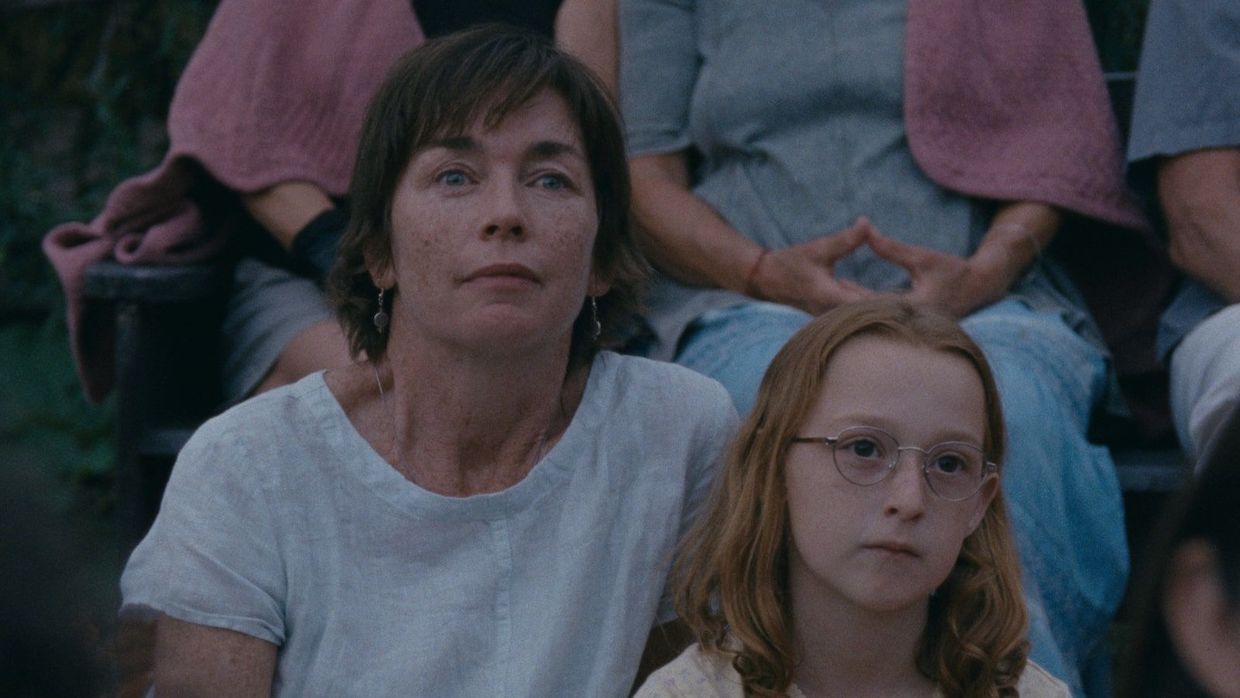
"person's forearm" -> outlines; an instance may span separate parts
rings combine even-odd
[[[1159,195],[1167,222],[1172,261],[1180,268],[1221,295],[1230,303],[1240,302],[1240,147],[1197,151],[1164,160],[1159,164],[1158,179]]]
[[[1006,293],[1030,265],[1036,261],[1052,241],[1061,224],[1062,216],[1058,210],[1047,204],[1024,201],[1007,203],[1000,206],[980,244],[969,260],[975,271],[987,278],[987,286],[998,296]]]
[[[309,182],[291,181],[280,183],[266,189],[241,195],[243,205],[259,224],[264,228],[287,250],[292,248],[293,240],[306,225],[324,211],[334,207],[330,197],[318,186]]]
[[[557,44],[594,71],[603,82],[613,99],[617,97],[618,68],[617,0],[565,0],[557,13],[554,30]]]
[[[729,225],[721,216],[689,189],[687,168],[682,154],[639,156],[630,161],[633,184],[633,209],[637,235],[643,251],[659,269],[683,283],[728,289],[744,293],[752,268],[762,253],[762,248]]]

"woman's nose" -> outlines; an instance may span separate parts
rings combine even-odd
[[[496,183],[488,188],[484,203],[485,209],[484,213],[483,232],[486,237],[504,236],[509,237],[520,237],[526,234],[525,214],[519,184]]]

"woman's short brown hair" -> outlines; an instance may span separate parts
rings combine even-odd
[[[789,446],[821,392],[828,362],[839,347],[858,336],[875,336],[960,356],[971,362],[981,379],[985,403],[984,453],[988,461],[1002,464],[1005,434],[1000,403],[993,375],[979,348],[951,318],[900,302],[881,300],[848,304],[820,316],[794,336],[777,355],[764,376],[753,411],[741,427],[707,509],[687,537],[677,559],[674,581],[678,612],[706,651],[728,655],[742,678],[747,695],[783,696],[799,659],[791,637],[787,581],[789,522],[785,469]],[[1012,696],[1027,658],[1026,613],[1021,592],[1018,562],[1001,493],[997,491],[978,528],[965,540],[955,566],[931,600],[928,621],[918,649],[917,666],[924,675],[935,681],[945,696]]]
[[[493,127],[547,89],[562,97],[580,130],[593,183],[599,226],[592,257],[597,275],[611,286],[609,292],[597,299],[601,334],[594,340],[590,304],[584,301],[573,328],[570,356],[574,364],[588,361],[598,349],[622,342],[638,312],[648,268],[630,233],[628,217],[630,186],[619,116],[601,81],[589,69],[538,34],[494,23],[429,41],[408,53],[393,67],[369,107],[364,123],[350,189],[351,218],[327,283],[328,294],[347,335],[352,355],[379,359],[386,351],[388,335],[373,326],[377,292],[367,263],[390,264],[391,203],[398,181],[415,153],[433,140],[464,134],[479,117],[487,128]]]

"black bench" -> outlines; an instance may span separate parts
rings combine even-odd
[[[85,294],[91,302],[109,303],[116,323],[115,368],[116,403],[114,485],[116,516],[123,554],[143,536],[156,514],[173,459],[196,428],[221,408],[218,340],[225,301],[231,285],[231,269],[224,263],[188,266],[135,266],[103,261],[88,269],[85,279]]]

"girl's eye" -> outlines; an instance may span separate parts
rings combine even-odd
[[[451,169],[439,173],[435,178],[437,182],[449,186],[462,186],[468,183],[469,179],[464,171],[457,169]]]
[[[966,464],[964,460],[961,456],[954,454],[943,454],[937,456],[933,462],[934,469],[945,474],[956,474],[966,469]]]
[[[870,458],[881,457],[881,448],[879,444],[872,440],[865,438],[859,438],[845,445],[847,450],[857,457],[869,459]]]
[[[929,465],[931,469],[943,475],[962,476],[970,478],[979,477],[984,473],[985,464],[982,451],[967,447],[962,447],[958,450],[952,450],[934,453]]]

